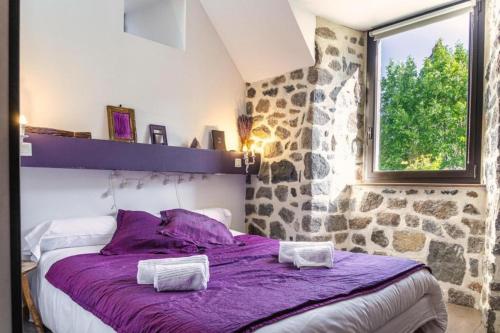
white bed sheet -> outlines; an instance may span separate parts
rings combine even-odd
[[[434,277],[426,269],[413,274],[406,278],[379,291],[352,299],[325,306],[296,315],[259,329],[258,333],[293,332],[323,332],[352,333],[375,332],[379,333],[412,332],[421,327],[422,332],[437,333],[446,331],[447,321],[447,314],[440,287]],[[110,333],[115,331],[98,318],[75,303],[68,295],[51,285],[44,277],[47,272],[54,263],[66,257],[86,253],[97,253],[103,246],[90,246],[55,250],[43,254],[38,266],[38,270],[32,282],[32,287],[44,324],[55,333]]]

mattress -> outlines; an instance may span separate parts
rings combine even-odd
[[[257,332],[263,333],[286,332],[380,332],[413,332],[419,328],[424,332],[445,332],[447,324],[447,315],[440,288],[435,278],[426,270],[420,270],[405,278],[378,291],[348,300],[324,306],[290,317],[261,328]],[[55,262],[70,256],[87,253],[97,253],[103,246],[89,246],[54,250],[43,254],[39,264],[39,268],[33,282],[33,290],[44,324],[55,333],[63,333],[67,332],[82,333],[97,332],[101,333],[114,332],[112,328],[104,323],[98,318],[78,305],[65,293],[51,285],[45,278],[45,274]]]

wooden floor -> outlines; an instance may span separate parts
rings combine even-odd
[[[448,304],[448,316],[449,314],[448,327],[447,332],[452,333],[481,333],[486,332],[481,324],[481,316],[479,311],[474,309],[469,308],[455,305],[451,304]],[[25,323],[23,333],[36,333],[35,326],[31,323]]]

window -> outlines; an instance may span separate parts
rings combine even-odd
[[[369,33],[368,52],[367,146],[366,163],[366,177],[369,182],[436,182],[479,183],[481,128],[484,17],[480,1],[474,7],[468,0],[374,30]]]
[[[185,50],[186,15],[186,0],[124,0],[124,32],[175,48]]]

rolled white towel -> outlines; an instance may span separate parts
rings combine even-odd
[[[333,252],[334,247],[332,242],[300,242],[284,241],[279,242],[279,263],[294,263],[294,249],[298,248],[307,247],[313,247],[330,246]]]
[[[332,268],[334,256],[333,247],[326,245],[321,245],[323,246],[305,247],[294,248],[294,264],[297,268],[310,267],[323,267]]]
[[[208,279],[210,278],[209,269],[209,263],[207,255],[195,255],[195,256],[172,258],[153,259],[138,261],[137,282],[139,284],[153,284],[154,280],[155,268],[156,265],[182,264],[199,263],[203,264],[206,272],[205,273]]]
[[[202,290],[207,288],[208,279],[206,274],[205,265],[201,263],[186,263],[182,264],[156,265],[154,277],[154,287],[158,292],[165,291],[177,291],[198,290]]]

